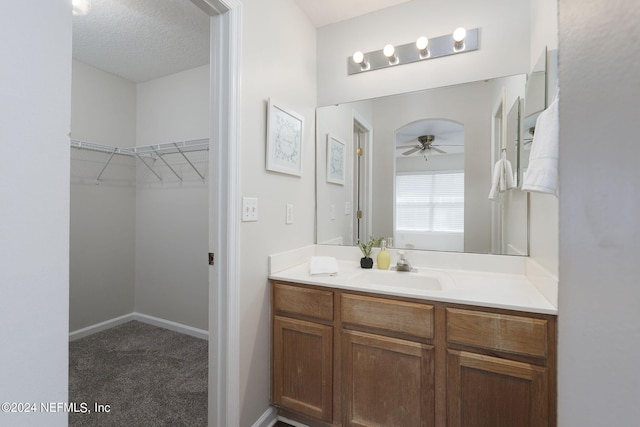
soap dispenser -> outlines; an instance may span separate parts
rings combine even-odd
[[[390,261],[390,255],[388,251],[386,249],[386,240],[382,240],[381,243],[381,249],[378,254],[377,257],[377,263],[378,269],[387,270],[389,269]]]

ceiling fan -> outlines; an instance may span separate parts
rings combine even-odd
[[[433,144],[435,137],[434,135],[423,135],[418,137],[419,144],[417,145],[398,146],[397,149],[411,148],[409,150],[402,153],[402,155],[407,156],[412,154],[418,151],[423,152],[423,154],[427,154],[424,152],[428,150],[433,150],[443,154],[447,153],[441,149],[437,148],[437,146]]]

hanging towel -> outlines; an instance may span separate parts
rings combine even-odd
[[[319,275],[332,276],[338,274],[338,266],[337,261],[335,257],[323,256],[311,256],[309,264],[309,275]]]
[[[496,162],[493,173],[491,190],[488,197],[492,200],[498,200],[498,194],[514,188],[513,173],[511,163],[507,160],[505,151],[503,150],[501,155],[501,159]]]
[[[558,153],[559,131],[558,94],[556,90],[555,98],[548,108],[541,113],[537,118],[534,136],[532,144],[528,166],[523,178],[522,190],[540,192],[558,195]]]

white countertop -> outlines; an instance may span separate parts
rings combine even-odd
[[[388,270],[371,270],[361,269],[358,261],[338,259],[338,274],[334,276],[309,275],[309,259],[316,253],[307,249],[292,258],[291,253],[277,255],[270,258],[271,272],[269,279],[350,290],[367,292],[437,301],[548,314],[557,314],[557,308],[525,274],[487,271],[431,267],[427,268],[418,266],[418,272],[400,272]],[[289,257],[286,263],[278,263],[283,255]],[[275,271],[274,265],[278,266],[280,271]],[[425,288],[421,286],[424,280]]]

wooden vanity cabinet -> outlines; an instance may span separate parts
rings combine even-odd
[[[331,422],[333,418],[333,360],[334,356],[333,345],[334,336],[333,319],[333,292],[274,282],[272,296],[273,317],[272,325],[272,403],[277,406],[288,409],[322,421]]]
[[[435,418],[434,349],[430,342],[432,338],[433,306],[390,299],[341,293],[342,347],[343,426],[350,427],[390,426],[433,426]]]
[[[556,427],[556,316],[436,302],[288,283],[272,282],[273,324],[272,401],[286,416],[311,426],[354,427],[390,426],[485,427]]]
[[[447,427],[519,426],[526,427],[556,426],[555,359],[555,316],[516,315],[446,307],[447,356],[446,361],[447,385]]]

